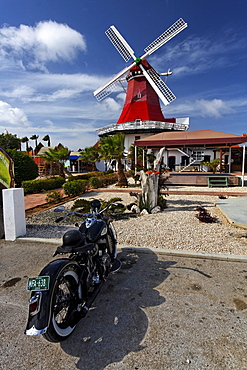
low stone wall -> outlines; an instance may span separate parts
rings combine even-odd
[[[231,186],[241,186],[241,181],[240,177],[226,174],[218,174],[220,173],[215,174],[215,175],[211,173],[199,174],[195,174],[179,173],[171,172],[171,176],[166,182],[167,185],[181,185],[188,186],[186,185],[199,186],[207,186],[208,184],[208,179],[206,178],[216,176],[218,177],[222,176],[224,177],[228,177],[228,185]]]

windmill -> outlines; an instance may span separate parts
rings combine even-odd
[[[146,58],[187,27],[187,23],[181,17],[170,27],[149,45],[144,49],[145,53],[140,57],[136,57],[133,50],[116,28],[112,25],[105,33],[109,39],[126,62],[132,58],[134,61],[128,66],[122,70],[114,77],[104,85],[94,92],[94,96],[100,101],[105,98],[117,88],[122,77],[127,74],[126,78],[128,83],[128,87],[124,107],[117,123],[122,124],[140,120],[144,121],[167,122],[164,117],[161,111],[159,99],[166,105],[172,102],[176,97],[160,77],[160,75],[168,75],[172,73],[168,70],[166,74],[158,74],[151,65],[147,62]],[[181,129],[187,129],[185,124]],[[164,130],[162,124],[160,128]],[[169,122],[177,121],[174,119]],[[97,130],[100,136],[100,130]]]

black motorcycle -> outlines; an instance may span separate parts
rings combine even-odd
[[[70,254],[67,258],[63,257],[52,261],[41,271],[39,276],[29,278],[27,289],[31,291],[31,297],[29,301],[29,313],[27,326],[25,332],[26,335],[37,335],[42,334],[48,341],[55,342],[59,342],[64,340],[70,336],[80,319],[85,317],[91,305],[99,292],[102,285],[106,280],[109,273],[117,271],[121,265],[120,261],[116,259],[117,251],[117,245],[116,234],[110,219],[103,214],[109,207],[114,206],[123,207],[123,204],[111,203],[101,211],[101,202],[95,198],[91,203],[91,214],[85,214],[75,211],[71,211],[60,217],[55,222],[59,222],[66,217],[72,214],[80,215],[87,217],[77,229],[73,229],[66,232],[63,237],[63,244],[57,248],[54,256],[59,255]],[[60,207],[56,210],[64,210],[64,207]]]

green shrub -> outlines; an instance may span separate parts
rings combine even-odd
[[[159,195],[158,198],[157,205],[160,206],[161,210],[165,210],[163,209],[167,208],[167,200],[161,195]]]
[[[76,175],[70,176],[68,177],[68,181],[72,181],[83,180],[90,180],[88,179],[92,176],[90,175],[92,174],[87,173],[80,175]]]
[[[88,181],[86,180],[73,180],[75,181],[70,181],[66,182],[63,186],[65,194],[69,196],[77,196],[81,194],[85,193],[88,187]]]
[[[46,199],[45,199],[47,203],[57,203],[62,201],[62,196],[60,192],[56,190],[50,190],[52,191],[48,191],[47,194]]]
[[[85,190],[81,191],[79,186],[81,185],[76,184],[77,182],[86,181],[87,185],[87,188],[91,189],[98,188],[110,185],[115,183],[119,180],[117,174],[112,171],[104,171],[98,172],[100,171],[96,172],[92,172],[76,176],[73,176],[69,177],[68,181],[64,187],[65,190],[67,195],[72,195],[76,196],[86,191]],[[74,183],[71,185],[67,185],[71,183]],[[78,189],[77,190],[77,185],[78,185]]]
[[[92,177],[100,177],[106,175],[111,174],[114,172],[111,170],[109,171],[99,171],[89,172],[84,174],[71,176],[68,179],[68,181],[82,180],[88,180]]]
[[[149,198],[149,197],[148,193],[146,197],[145,198],[145,194],[140,194],[138,200],[138,204],[140,211],[140,212],[145,209],[149,212],[147,213],[151,213],[152,208],[151,207],[150,199]]]
[[[216,158],[218,159],[215,159],[211,162],[203,162],[200,164],[207,166],[214,174],[217,170],[217,166],[218,167],[220,163],[220,159]]]
[[[96,177],[91,177],[89,180],[89,184],[90,188],[99,188],[101,183],[100,178]]]
[[[106,186],[116,183],[118,180],[118,175],[115,173],[109,173],[111,174],[106,174],[102,176],[101,177],[102,185],[100,186]]]
[[[7,152],[13,160],[14,162],[14,171],[15,177],[14,175],[16,186],[20,187],[23,181],[31,180],[35,179],[38,175],[38,167],[36,163],[34,161],[32,157],[31,157],[26,153],[21,152],[16,150],[17,149],[8,149]]]
[[[38,193],[45,191],[61,188],[65,181],[63,178],[59,177],[55,177],[53,178],[46,179],[42,179],[27,181],[22,181],[21,185],[24,189],[25,194],[29,194]]]
[[[83,213],[88,213],[90,212],[91,204],[91,200],[89,201],[85,199],[80,199],[82,198],[78,199],[74,202],[72,207],[71,208],[72,211],[77,210],[78,212],[81,211]],[[80,210],[77,209],[80,208]]]

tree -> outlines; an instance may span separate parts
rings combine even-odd
[[[92,147],[87,147],[83,149],[80,153],[81,157],[77,160],[83,161],[81,162],[87,163],[89,162],[94,163],[95,169],[96,169],[95,163],[96,161],[100,161],[100,157],[99,150],[96,146],[90,146]]]
[[[11,149],[15,149],[20,150],[21,148],[21,139],[18,138],[16,134],[12,135],[14,134],[6,133],[2,133],[4,134],[0,134],[0,148],[1,146],[4,150]]]
[[[135,153],[137,148],[137,168],[143,168],[143,162],[142,164],[143,158],[143,150],[144,152],[145,158],[147,154],[147,150],[139,147],[135,147],[135,146],[133,143],[129,148],[129,150],[128,159],[131,160],[131,168],[134,169],[135,165]]]
[[[26,136],[22,138],[21,139],[21,143],[26,143],[26,152],[28,152],[28,146],[29,140],[27,136]]]
[[[7,152],[13,160],[14,162],[14,174],[15,182],[17,186],[21,186],[22,181],[31,180],[35,179],[38,175],[38,167],[36,163],[34,161],[32,157],[31,157],[26,153],[24,153],[15,149],[8,149]]]
[[[39,137],[39,135],[35,135],[35,134],[31,136],[30,139],[35,141],[35,152],[38,145],[37,140]]]
[[[49,142],[47,144],[48,148],[49,147],[51,146],[50,137],[49,135],[45,135],[42,140],[45,141]]]
[[[211,162],[206,162],[208,161],[202,162],[202,165],[204,165],[208,167],[208,168],[212,170],[212,171],[214,175],[216,171],[218,166],[219,166],[220,162],[220,159],[215,159]]]
[[[104,160],[116,159],[118,164],[118,185],[121,186],[128,186],[128,182],[124,172],[124,168],[122,162],[122,160],[124,156],[124,152],[125,148],[124,145],[125,135],[122,133],[118,133],[118,134],[101,138],[99,144],[99,148],[100,158]]]
[[[160,149],[160,150],[156,158],[153,163],[153,169],[145,172],[142,169],[140,172],[140,177],[142,192],[138,197],[138,204],[140,209],[146,209],[150,214],[154,208],[158,205],[158,201],[160,190],[160,185],[162,184],[160,180],[160,170],[163,154],[166,148],[164,147]]]
[[[65,170],[65,163],[69,158],[71,152],[68,148],[63,146],[64,145],[60,145],[54,149],[53,148],[49,148],[45,153],[45,154],[40,157],[44,158],[47,162],[57,162],[59,165],[59,176],[65,178],[65,173],[64,168]]]

